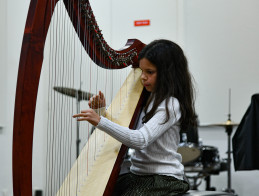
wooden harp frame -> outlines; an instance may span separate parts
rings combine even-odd
[[[32,156],[33,136],[34,122],[37,94],[43,59],[43,54],[46,37],[55,6],[58,0],[31,0],[28,13],[23,39],[20,57],[16,93],[13,130],[13,153],[12,157],[13,163],[13,192],[14,196],[32,196]],[[133,65],[133,67],[138,67],[138,54],[145,45],[141,41],[134,39],[127,40],[126,49],[119,51],[113,50],[104,40],[95,19],[88,0],[63,0],[64,4],[70,17],[72,23],[75,29],[79,27],[79,38],[86,51],[91,50],[90,57],[96,64],[104,68],[111,69],[118,69]],[[117,159],[108,183],[105,190],[104,195],[111,195],[113,188],[112,179],[117,177],[119,170],[118,166],[122,162],[126,147],[122,146]],[[141,101],[144,96],[142,93],[136,109],[133,116],[129,127],[132,128],[138,115]],[[103,59],[103,53],[105,57]]]

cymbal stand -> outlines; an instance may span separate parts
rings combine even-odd
[[[225,191],[223,192],[234,193],[236,192],[231,188],[231,136],[233,129],[233,125],[231,124],[231,89],[229,89],[229,111],[228,118],[227,122],[230,122],[230,123],[225,125],[225,129],[228,136],[228,143],[227,160],[227,188],[223,190]]]
[[[224,191],[229,193],[233,193],[235,192],[231,187],[231,136],[233,128],[233,125],[226,125],[226,132],[228,136],[228,144],[227,159],[227,177],[228,181],[227,185],[228,185],[226,189]]]
[[[70,97],[76,98],[76,112],[79,113],[80,111],[80,101],[85,100],[87,101],[94,95],[88,92],[85,92],[81,90],[81,83],[80,86],[79,90],[77,89],[62,87],[58,86],[54,86],[53,89],[58,92],[62,94],[66,95]],[[79,146],[81,141],[79,137],[79,123],[77,120],[76,127],[77,130],[76,135],[76,159],[79,155]]]
[[[79,148],[81,140],[80,141],[79,130],[79,121],[77,121],[76,126],[76,158],[78,158],[80,152]],[[80,103],[81,99],[79,95],[79,91],[76,91],[76,108],[77,108],[76,110],[77,114],[80,113]]]

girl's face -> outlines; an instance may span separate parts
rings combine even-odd
[[[148,92],[153,92],[155,88],[157,77],[157,69],[154,64],[151,63],[148,59],[144,58],[140,60],[140,64],[139,66],[142,71],[141,78],[142,82],[144,86]]]

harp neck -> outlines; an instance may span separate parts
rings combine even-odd
[[[124,68],[130,65],[133,65],[133,67],[138,67],[138,54],[144,46],[142,42],[136,39],[129,39],[124,47],[126,49],[120,50],[116,50],[112,49],[104,39],[100,29],[95,19],[92,9],[88,0],[73,0],[75,1],[68,0],[64,0],[64,3],[69,15],[75,29],[76,31],[79,26],[78,35],[86,51],[94,51],[88,54],[95,63],[100,66],[107,69],[119,69]],[[85,43],[86,38],[86,45]]]

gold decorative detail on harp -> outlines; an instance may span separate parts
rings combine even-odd
[[[16,93],[14,120],[13,139],[13,188],[14,196],[32,196],[32,154],[34,123],[37,94],[42,67],[45,42],[56,5],[59,0],[31,0],[26,23],[23,40],[20,59]],[[139,41],[134,39],[128,40],[126,49],[120,50],[114,50],[104,41],[91,9],[89,2],[86,0],[62,0],[64,5],[75,30],[83,47],[90,57],[98,66],[108,69],[120,69],[131,65],[138,67],[137,54],[145,45]],[[60,189],[53,194],[64,195],[111,195],[113,184],[108,182],[115,180],[119,170],[118,166],[122,162],[123,154],[126,150],[125,146],[122,147],[117,157],[118,149],[120,145],[117,141],[107,136],[102,147],[103,150],[94,155],[97,162],[90,164],[94,166],[91,170],[87,169],[87,176],[94,176],[94,179],[81,181],[80,185],[71,183],[73,181],[78,181],[78,174],[84,173],[83,167],[78,164],[84,162],[83,154],[79,156],[71,171]],[[120,91],[112,102],[107,112],[107,117],[124,126],[133,127],[138,114],[140,103],[138,98],[142,99],[143,93],[140,97],[142,90],[142,86],[138,78],[140,74],[138,70],[132,70],[127,80],[123,85]],[[121,95],[125,95],[130,102],[125,101],[123,106],[119,106],[120,110],[119,114],[114,114],[117,108],[118,99],[122,100]],[[109,165],[109,169],[94,169],[97,164],[101,164]],[[95,178],[96,178],[98,188],[92,185]],[[86,151],[90,147],[86,145],[82,152]],[[104,176],[97,180],[97,177],[100,173]],[[133,117],[126,117],[131,112]],[[90,137],[88,143],[94,140]],[[70,116],[72,120],[72,112]],[[73,186],[66,186],[68,184]],[[101,180],[103,181],[101,186]],[[94,190],[89,189],[94,188]]]

